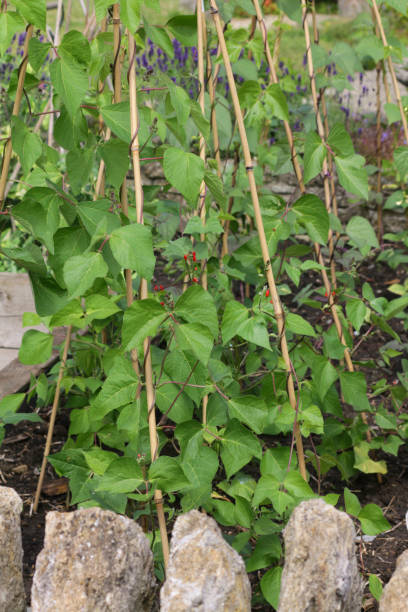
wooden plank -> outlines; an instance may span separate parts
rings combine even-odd
[[[28,274],[10,273],[1,272],[0,275],[0,316],[17,315],[21,315],[25,312],[35,312],[35,305],[31,285]]]

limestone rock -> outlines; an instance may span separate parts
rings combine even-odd
[[[360,612],[362,600],[362,585],[358,571],[355,550],[355,530],[351,519],[344,513],[337,510],[319,498],[303,502],[296,507],[284,531],[285,547],[285,561],[278,612]]]
[[[167,573],[167,578],[161,590],[161,612],[185,612],[189,611],[210,612],[249,612],[251,597],[250,585],[243,561],[239,554],[226,543],[214,519],[196,510],[192,510],[178,518],[173,529]]]
[[[401,612],[406,609],[408,598],[408,548],[397,559],[395,571],[387,585],[384,588],[379,607],[380,612]]]
[[[25,611],[25,599],[22,568],[22,562],[23,556],[20,521],[20,516],[23,506],[23,502],[13,488],[0,486],[0,493],[0,607],[0,612],[20,612]]]
[[[153,558],[148,541],[139,525],[129,518],[96,507],[79,510],[71,513],[48,512],[46,520],[44,547],[37,558],[32,590],[32,612],[146,612],[151,610],[155,594],[155,580],[153,572]]]
[[[365,11],[366,13],[370,10],[368,4],[366,0],[338,0],[338,11],[341,16],[346,17],[354,18],[360,13]]]

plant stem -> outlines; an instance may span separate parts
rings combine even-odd
[[[400,90],[396,76],[395,70],[392,62],[391,55],[388,55],[387,60],[389,70],[397,103],[400,111],[404,134],[406,142],[408,142],[408,125],[403,106],[401,98]],[[377,4],[376,0],[372,0],[373,11],[376,21],[382,42],[383,42],[384,47],[388,47],[388,43],[383,26],[380,13]]]
[[[254,169],[249,147],[242,113],[228,53],[218,10],[215,0],[210,0],[210,9],[213,16],[230,89],[244,155],[245,163],[250,189],[255,218],[265,269],[265,273],[272,300],[278,327],[282,354],[286,366],[288,393],[292,408],[296,410],[297,401],[293,378],[293,369],[289,355],[285,331],[284,315],[273,274],[266,238],[253,169]],[[295,421],[294,432],[299,465],[301,474],[305,480],[307,476],[303,446],[299,425]]]
[[[143,225],[143,194],[140,168],[138,131],[139,127],[139,118],[137,104],[137,96],[135,62],[136,49],[133,35],[128,31],[129,68],[128,72],[131,130],[131,143],[130,147],[133,166],[137,222]],[[150,346],[150,339],[146,338],[144,342],[144,364],[148,414],[148,419],[150,439],[151,461],[154,462],[158,456],[158,440],[155,409],[155,397]],[[164,562],[167,567],[169,553],[168,538],[163,503],[162,490],[156,489],[154,495],[160,530]],[[140,300],[148,297],[146,280],[141,278],[140,289]]]
[[[50,419],[48,427],[46,443],[44,451],[40,474],[35,495],[33,507],[33,511],[37,512],[38,505],[44,478],[47,461],[48,456],[50,452],[51,445],[56,416],[59,403],[61,383],[65,368],[70,343],[71,337],[72,327],[70,324],[67,329],[63,353],[60,365],[56,387]]]
[[[29,24],[26,30],[26,34],[23,51],[23,56],[18,73],[18,80],[14,103],[13,105],[12,116],[16,116],[19,114],[23,92],[25,76],[28,62],[28,45],[33,33],[33,26]],[[7,141],[4,150],[0,179],[0,211],[4,208],[5,193],[7,180],[12,152],[12,146],[11,135]]]

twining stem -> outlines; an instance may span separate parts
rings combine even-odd
[[[348,347],[345,340],[342,326],[337,311],[331,283],[329,279],[325,268],[320,246],[318,243],[314,243],[314,247],[318,261],[322,266],[321,272],[323,282],[328,299],[328,302],[339,338],[344,347],[344,355],[349,371],[353,371],[353,366]],[[254,5],[256,12],[258,21],[263,37],[265,53],[270,72],[269,72],[271,81],[278,84],[278,79],[268,43],[265,23],[262,14],[258,0],[253,0]],[[285,129],[291,151],[291,157],[294,170],[302,194],[306,193],[302,172],[297,159],[292,130],[289,123],[285,121]]]
[[[21,163],[19,160],[15,165],[6,186],[5,193],[6,198],[14,182],[18,175],[21,168]],[[49,98],[38,120],[33,129],[33,133],[38,133],[49,109],[51,104],[51,100]]]
[[[136,50],[135,43],[132,33],[127,31],[128,41],[129,65],[128,73],[131,129],[131,143],[130,147],[133,167],[137,222],[143,225],[143,193],[140,166],[138,133],[139,127],[139,117],[137,105],[137,96],[135,62]],[[144,364],[150,441],[151,461],[154,462],[158,456],[158,439],[155,409],[155,397],[150,346],[150,339],[146,338],[144,342]],[[164,562],[167,567],[169,555],[168,538],[163,503],[162,490],[156,489],[154,495],[160,531]],[[145,279],[141,279],[140,290],[140,300],[148,298],[147,283]]]
[[[48,454],[49,456],[52,441],[53,433],[60,396],[61,383],[65,368],[71,337],[72,327],[71,325],[67,327],[65,342],[57,380],[55,394],[48,427],[46,443],[44,451],[40,474],[35,495],[33,507],[33,511],[37,512],[38,505],[46,469]]]
[[[222,244],[221,259],[228,254],[228,238],[230,226],[230,220],[226,219],[224,227],[224,231],[222,237]],[[233,189],[236,185],[237,176],[239,165],[239,152],[237,147],[234,153],[234,163],[231,180],[231,186]],[[231,214],[232,209],[234,201],[234,197],[231,195],[228,202],[227,209],[227,214]]]
[[[382,69],[381,62],[378,62],[376,66],[376,106],[377,104],[376,113],[376,150],[377,172],[376,191],[379,198],[382,190],[381,180],[382,178],[382,149],[381,136],[382,132],[381,125],[381,85]],[[379,200],[377,203],[377,237],[380,244],[382,244],[383,238],[382,202]]]
[[[205,28],[202,6],[202,0],[197,0],[196,6],[197,20],[197,42],[198,64],[198,70],[199,92],[198,100],[203,116],[205,112],[205,87],[204,64],[205,42],[204,26]],[[199,198],[197,211],[204,226],[206,219],[206,209],[205,205],[206,193],[206,185],[204,179],[200,186]],[[206,159],[206,143],[203,135],[200,131],[199,144],[199,155],[205,165]],[[202,287],[206,290],[208,286],[207,279],[207,272],[206,261],[202,262],[201,281]],[[200,237],[201,242],[205,242],[206,237],[205,234],[201,234]]]
[[[331,197],[331,207],[336,217],[338,217],[338,210],[336,194],[336,190],[333,171],[333,158],[331,150],[327,149],[327,155],[329,171],[329,178]],[[328,115],[325,95],[324,94],[324,89],[320,89],[319,96],[320,105],[322,110],[324,131],[326,140],[327,141],[329,134],[329,128]],[[319,36],[316,13],[315,0],[312,0],[311,9],[312,7],[312,20],[314,36],[314,42],[317,46],[319,43]],[[333,280],[336,278],[334,266],[334,257],[331,261],[332,271],[332,276]],[[339,237],[337,233],[336,235],[337,239]]]
[[[319,136],[322,142],[325,143],[325,132],[323,123],[321,118],[318,99],[312,53],[311,42],[307,16],[308,14],[306,0],[301,0],[302,10],[302,20],[306,46],[307,63],[311,88],[312,97],[316,120],[317,130]],[[323,179],[325,199],[326,208],[329,213],[331,212],[331,199],[329,178],[330,174],[326,156],[323,161],[322,168]],[[328,240],[330,260],[333,260],[334,250],[332,232],[329,228],[329,233]],[[335,275],[333,276],[334,271],[332,268],[332,280],[334,287],[336,284],[336,279]]]
[[[18,80],[14,103],[13,105],[12,116],[16,116],[19,114],[23,92],[25,78],[28,61],[28,45],[33,33],[33,27],[31,24],[27,26],[23,50],[23,56],[18,73]],[[4,148],[4,152],[0,178],[0,211],[3,209],[4,205],[6,186],[12,152],[12,146],[11,135],[8,139]]]
[[[217,174],[220,179],[222,174],[221,167],[221,162],[218,127],[216,116],[215,84],[212,72],[212,63],[211,54],[208,45],[206,45],[207,73],[207,79],[209,98],[210,98],[211,110],[210,118],[213,141],[214,153],[217,165]],[[206,25],[205,18],[203,18],[203,29],[206,39]]]
[[[254,7],[255,7],[258,24],[263,38],[264,50],[269,69],[269,79],[272,84],[278,84],[278,79],[275,66],[275,63],[272,56],[268,42],[266,25],[261,10],[260,5],[258,0],[253,0]],[[285,119],[283,122],[286,135],[290,149],[291,158],[296,177],[301,191],[304,192],[303,178],[294,144],[293,134],[289,122]]]
[[[397,103],[400,111],[404,134],[405,141],[408,142],[408,125],[407,120],[402,102],[400,90],[391,56],[392,55],[388,55],[387,60],[389,70]],[[373,11],[383,45],[387,48],[388,44],[382,22],[380,13],[377,4],[376,0],[372,0],[372,5]]]
[[[247,136],[230,60],[226,45],[220,18],[215,0],[210,0],[210,10],[214,20],[229,85],[237,123],[243,150],[245,163],[250,189],[255,218],[269,291],[271,296],[279,334],[282,356],[284,360],[287,374],[287,384],[290,403],[296,414],[298,406],[294,384],[293,371],[293,366],[290,359],[286,337],[284,316],[272,269],[258,196],[254,173],[254,168],[249,148]],[[300,471],[303,478],[307,478],[303,445],[298,422],[295,418],[294,429],[295,441]]]

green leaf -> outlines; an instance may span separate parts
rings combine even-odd
[[[54,244],[53,237],[58,228],[60,219],[59,210],[59,198],[52,196],[44,199],[41,203],[26,196],[24,200],[18,204],[13,206],[12,213],[14,218],[30,231],[35,237],[42,241],[50,252],[54,254]]]
[[[328,139],[328,144],[333,150],[335,154],[344,157],[348,157],[354,155],[354,148],[352,140],[349,134],[345,128],[342,124],[335,124],[330,131]]]
[[[297,0],[278,0],[277,4],[282,11],[291,19],[299,24],[303,23],[302,22],[302,13],[301,6]]]
[[[152,237],[150,228],[138,223],[134,223],[114,230],[111,235],[109,243],[114,257],[122,268],[134,270],[142,277],[149,280],[153,277],[155,262],[155,257],[153,251]]]
[[[197,46],[197,24],[195,15],[177,15],[168,21],[166,25],[178,40],[184,45],[189,46]]]
[[[383,587],[381,582],[377,575],[371,574],[369,574],[369,588],[371,593],[375,599],[379,602],[381,598],[383,590]]]
[[[23,31],[25,29],[25,25],[24,21],[18,13],[10,11],[7,11],[0,13],[0,56],[4,56],[7,49],[11,43],[12,37],[16,34]]]
[[[190,99],[188,95],[185,90],[180,87],[176,85],[172,85],[169,89],[169,94],[172,105],[176,113],[176,118],[180,125],[184,125],[186,122],[190,114]]]
[[[341,372],[340,377],[341,389],[344,401],[352,405],[357,411],[370,411],[370,406],[367,397],[367,393],[366,380],[364,374],[361,372]]]
[[[366,169],[364,167],[365,161],[363,157],[359,155],[353,155],[345,158],[337,156],[335,158],[335,162],[340,183],[346,191],[368,200],[368,178]]]
[[[70,257],[66,262],[63,269],[64,279],[70,298],[82,296],[93,284],[96,278],[104,278],[108,272],[108,268],[101,254],[93,252],[85,255],[81,255]]]
[[[144,26],[147,38],[149,38],[159,47],[171,58],[175,57],[174,56],[174,48],[170,38],[165,29],[161,27],[154,26],[150,24],[149,25],[145,19]]]
[[[81,66],[71,59],[66,58],[64,59],[55,59],[50,67],[50,74],[52,83],[56,91],[61,98],[67,110],[71,117],[75,115],[87,92],[88,88],[88,76]]]
[[[320,362],[313,365],[312,375],[315,383],[315,387],[318,392],[321,401],[323,401],[328,391],[332,385],[338,378],[338,372],[331,363],[331,362],[324,357],[323,356]]]
[[[248,395],[242,395],[235,398],[231,398],[228,402],[228,409],[230,414],[230,418],[235,418],[241,422],[244,423],[258,435],[262,433],[268,419],[268,409],[263,399],[256,396]]]
[[[190,481],[187,478],[181,466],[180,457],[159,456],[152,464],[149,469],[149,480],[153,482],[157,487],[167,493],[178,491],[186,488],[191,485]]]
[[[25,397],[25,393],[19,393],[15,394],[11,394],[4,397],[0,401],[0,419],[4,416],[9,413],[13,413],[17,412],[23,401]]]
[[[28,174],[34,164],[41,155],[42,153],[42,142],[39,136],[28,129],[21,119],[17,117],[12,117],[12,141],[13,149],[19,156],[24,174]]]
[[[312,432],[320,435],[324,433],[324,420],[320,410],[317,405],[311,405],[301,410],[300,418],[301,424],[301,433],[306,439]]]
[[[355,215],[351,218],[346,227],[346,231],[350,238],[353,244],[357,246],[360,251],[364,256],[368,254],[371,248],[378,248],[379,244],[373,228],[368,220],[360,216]]]
[[[126,102],[122,102],[105,106],[100,109],[105,123],[115,134],[119,138],[126,143],[130,143],[131,138],[130,129],[130,108],[129,103],[127,100]]]
[[[332,49],[331,61],[335,63],[347,74],[353,74],[357,71],[362,71],[362,66],[360,61],[356,52],[351,45],[344,42],[337,42]]]
[[[388,303],[385,308],[384,315],[385,319],[388,320],[394,317],[401,312],[405,310],[405,309],[408,304],[408,296],[402,296],[404,297],[397,298],[389,302]]]
[[[385,518],[380,507],[375,504],[371,503],[364,506],[364,507],[359,514],[358,519],[360,520],[362,529],[365,534],[370,535],[376,535],[385,531],[391,528],[390,524]]]
[[[280,592],[281,583],[281,579],[283,568],[278,566],[268,571],[261,577],[260,585],[262,593],[266,600],[273,608],[278,609]]]
[[[27,21],[27,22],[44,31],[46,28],[46,0],[13,0],[13,3],[18,10],[21,14]]]
[[[142,4],[140,0],[121,0],[120,5],[120,16],[121,20],[131,33],[135,34],[135,33],[139,27],[140,19],[140,8]]]
[[[367,308],[362,300],[358,299],[349,299],[346,304],[346,311],[347,317],[352,324],[355,330],[359,331],[364,322],[367,312]]]
[[[84,451],[85,460],[91,471],[98,475],[103,475],[106,471],[109,466],[117,457],[116,453],[109,451],[104,450],[98,447],[94,447],[89,450]]]
[[[249,108],[253,107],[260,97],[262,91],[260,85],[257,81],[246,81],[238,87],[238,95],[240,104],[242,108]],[[272,104],[274,101],[272,97],[271,97]]]
[[[394,151],[394,161],[397,169],[400,175],[401,182],[404,182],[408,174],[408,146],[397,147]]]
[[[43,65],[50,50],[52,46],[50,43],[42,43],[36,38],[31,38],[29,42],[28,49],[29,62],[36,73]],[[0,25],[1,23],[1,18],[4,14],[0,15]]]
[[[83,149],[74,149],[68,152],[66,159],[66,163],[69,181],[71,188],[74,193],[78,193],[82,187],[89,183],[94,161],[94,157],[93,150],[85,148]]]
[[[190,106],[191,118],[199,131],[202,135],[207,142],[210,136],[210,123],[201,110],[200,105],[196,102],[190,99]]]
[[[166,179],[191,203],[195,204],[198,197],[201,184],[204,178],[204,162],[198,156],[173,147],[168,147],[164,154],[163,168]]]
[[[106,173],[106,182],[112,185],[116,188],[119,188],[122,184],[129,167],[129,148],[127,144],[117,139],[111,139],[100,147],[101,156],[105,163]]]
[[[221,457],[228,479],[237,472],[251,460],[253,456],[261,460],[262,452],[260,443],[254,434],[253,434],[237,420],[233,419],[229,423],[222,437],[221,446]]]
[[[304,180],[306,184],[308,182],[313,178],[322,170],[323,162],[327,154],[327,150],[318,134],[313,131],[306,133],[304,160]]]
[[[280,559],[282,552],[281,544],[277,534],[269,534],[258,538],[254,551],[250,557],[246,562],[246,568],[247,572],[255,571],[271,565],[275,561]]]
[[[120,308],[110,299],[101,295],[96,294],[86,297],[85,301],[86,321],[90,322],[95,319],[98,320],[107,318],[118,312],[120,312]]]
[[[385,103],[383,106],[387,119],[389,125],[393,124],[393,123],[401,121],[401,115],[400,110],[398,105],[393,103]],[[394,150],[394,154],[395,156],[395,152]]]
[[[139,348],[142,346],[144,339],[150,336],[155,336],[158,328],[168,315],[161,305],[157,301],[150,299],[134,301],[133,303],[125,312],[123,320],[122,335],[122,340],[125,350],[130,350],[133,348]]]
[[[285,121],[289,121],[289,112],[287,102],[285,95],[278,84],[270,84],[264,92],[264,96],[265,104],[271,114],[281,120]]]
[[[284,482],[285,487],[288,491],[290,493],[296,497],[304,499],[308,499],[316,497],[316,495],[306,481],[305,481],[298,471],[290,471],[287,475]]]
[[[207,365],[214,343],[213,335],[206,326],[198,323],[188,323],[186,324],[177,325],[175,329],[175,336],[178,346],[182,350],[190,351],[205,365]]]
[[[366,34],[356,47],[356,50],[361,59],[364,60],[365,56],[369,56],[377,63],[384,58],[385,53],[383,44],[379,38],[375,35],[366,33]]]
[[[19,266],[30,271],[45,275],[46,273],[46,268],[42,252],[39,246],[32,244],[27,244],[21,248],[2,248],[1,253],[13,261]]]
[[[355,460],[354,467],[362,472],[367,474],[374,473],[386,474],[387,470],[386,461],[374,461],[369,457],[370,445],[366,442],[363,441],[354,447]]]
[[[100,21],[107,16],[107,11],[108,9],[112,4],[111,0],[94,0],[95,8],[95,16],[98,23]]]
[[[181,317],[190,323],[200,323],[208,328],[214,338],[218,338],[218,324],[217,311],[211,294],[200,286],[196,284],[187,289],[177,300],[174,311],[176,315]]]
[[[408,0],[386,0],[386,4],[391,7],[405,16],[407,16],[408,14]]]
[[[268,350],[272,350],[270,343],[269,336],[265,321],[262,316],[255,316],[243,322],[237,327],[235,334],[244,339]]]
[[[85,67],[87,67],[91,59],[91,51],[89,43],[86,37],[80,32],[76,30],[71,30],[65,34],[58,48],[58,53],[64,60],[73,61]]]
[[[48,334],[37,330],[29,330],[24,333],[19,353],[19,359],[22,364],[34,364],[46,362],[50,357],[52,352],[53,340],[52,334]]]
[[[238,301],[229,301],[226,305],[223,316],[221,327],[223,343],[226,344],[236,335],[237,328],[247,319],[249,314],[247,308]]]
[[[329,217],[325,205],[317,196],[310,194],[306,194],[297,200],[293,206],[293,209],[299,221],[306,229],[312,240],[326,246],[327,242],[329,229]]]
[[[205,487],[210,489],[212,481],[218,469],[218,458],[217,454],[214,450],[203,444],[201,436],[195,436],[189,440],[184,452],[181,454],[181,465],[185,474],[194,487]]]
[[[204,180],[212,195],[217,204],[224,209],[226,201],[226,197],[224,191],[222,180],[215,174],[209,171],[205,171]]]
[[[186,225],[184,229],[184,234],[205,234],[212,233],[219,234],[223,233],[223,229],[217,218],[213,216],[208,218],[204,223],[200,216],[195,215],[190,218]]]
[[[299,315],[292,313],[288,313],[285,317],[285,321],[287,329],[297,334],[305,335],[309,336],[316,337],[316,334],[313,328],[304,318]]]
[[[94,400],[91,401],[91,412],[93,417],[100,419],[113,410],[134,402],[139,383],[139,379],[133,369],[131,361],[121,356],[117,356],[107,378],[104,383],[101,390]]]
[[[63,307],[67,302],[67,293],[57,284],[53,278],[40,276],[34,273],[30,273],[30,279],[32,286],[35,303],[36,311],[40,316],[47,316],[52,315]]]
[[[344,494],[345,508],[347,513],[354,517],[358,517],[361,510],[361,505],[356,495],[351,492],[346,486],[344,490]]]
[[[84,313],[81,307],[79,298],[68,302],[63,308],[53,315],[48,325],[51,328],[59,326],[70,325],[80,328],[84,328],[86,324]]]

